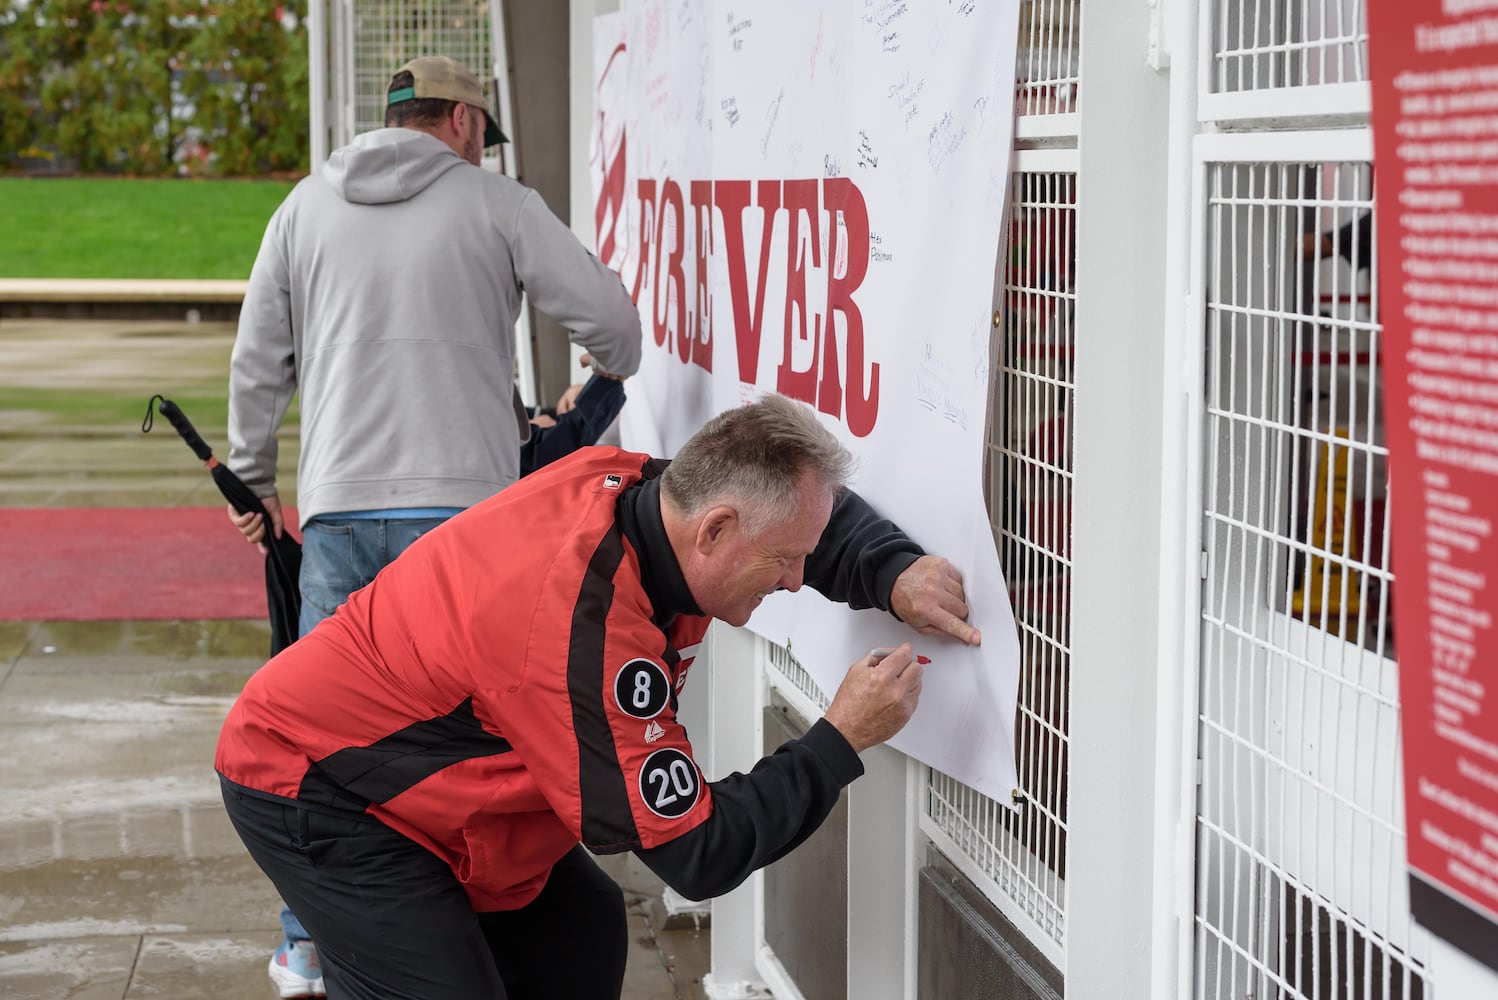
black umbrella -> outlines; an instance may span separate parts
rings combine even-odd
[[[240,514],[254,512],[261,515],[266,529],[264,541],[267,551],[265,563],[265,579],[271,631],[271,654],[275,655],[297,638],[301,601],[298,581],[301,562],[301,544],[287,533],[276,539],[271,529],[271,518],[261,501],[240,478],[218,460],[176,404],[160,395],[151,397],[142,427],[143,432],[150,432],[153,421],[152,403],[159,401],[159,411],[209,469],[221,493]]]

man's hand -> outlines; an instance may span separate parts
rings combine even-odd
[[[910,644],[904,644],[882,659],[871,653],[851,666],[825,715],[826,720],[835,727],[858,753],[893,737],[904,727],[917,707],[924,668],[916,662]]]
[[[604,371],[600,369],[594,368],[593,373],[599,376],[621,382],[625,380],[625,376],[612,374]],[[579,359],[580,367],[588,368],[593,366],[593,360],[590,354],[584,352]],[[558,412],[562,412],[559,408]]]
[[[967,644],[976,646],[981,643],[981,633],[965,621],[969,613],[960,572],[945,558],[927,555],[917,559],[897,578],[891,593],[891,608],[900,619],[920,633],[932,635],[950,635]]]
[[[559,398],[555,407],[556,414],[561,415],[575,408],[577,398],[583,388],[583,383],[577,383],[568,387]]]
[[[1335,250],[1334,242],[1331,235],[1311,232],[1301,234],[1300,247],[1302,257],[1317,259],[1333,256]]]
[[[229,519],[241,532],[249,543],[257,545],[263,555],[269,551],[264,541],[265,531],[262,517],[256,513],[239,514],[232,505],[226,505]],[[273,535],[277,538],[282,537],[284,527],[283,516],[278,494],[260,498],[261,502],[271,517]]]

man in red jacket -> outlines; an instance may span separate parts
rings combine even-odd
[[[424,535],[325,622],[254,674],[228,716],[215,757],[230,818],[250,851],[310,932],[319,949],[330,998],[618,997],[628,943],[622,895],[587,854],[632,851],[666,883],[692,899],[722,894],[810,837],[862,769],[857,754],[899,732],[917,705],[923,671],[906,644],[881,660],[866,656],[852,666],[822,720],[744,774],[706,783],[675,715],[678,693],[710,621],[742,626],[766,595],[808,583],[834,600],[891,611],[916,630],[976,642],[958,573],[946,560],[930,556],[844,485],[851,458],[807,407],[774,395],[714,418],[669,462],[610,448],[589,448],[539,471]]]

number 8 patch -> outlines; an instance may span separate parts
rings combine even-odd
[[[662,667],[650,659],[638,658],[627,662],[617,673],[614,685],[614,692],[617,705],[625,714],[638,719],[652,719],[667,706],[671,692],[671,684]]]
[[[663,748],[650,755],[641,769],[639,782],[642,799],[652,812],[666,818],[677,818],[687,813],[698,802],[700,787],[697,769],[692,761],[680,750],[673,748]]]

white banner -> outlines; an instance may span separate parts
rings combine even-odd
[[[808,591],[772,596],[757,612],[749,627],[785,645],[830,696],[853,661],[873,647],[914,639],[917,651],[931,657],[919,710],[892,745],[1007,804],[1016,783],[1013,742],[1019,651],[1007,589],[1001,575],[982,491],[994,283],[1008,177],[1019,0],[842,3],[789,0],[736,5],[716,0],[624,0],[621,11],[594,20],[596,100],[592,160],[598,252],[618,272],[640,308],[647,346],[640,374],[630,380],[620,427],[625,447],[667,457],[713,414],[773,390],[811,404],[860,460],[854,488],[933,553],[948,557],[961,569],[982,647],[916,636],[885,613],[850,611]]]

